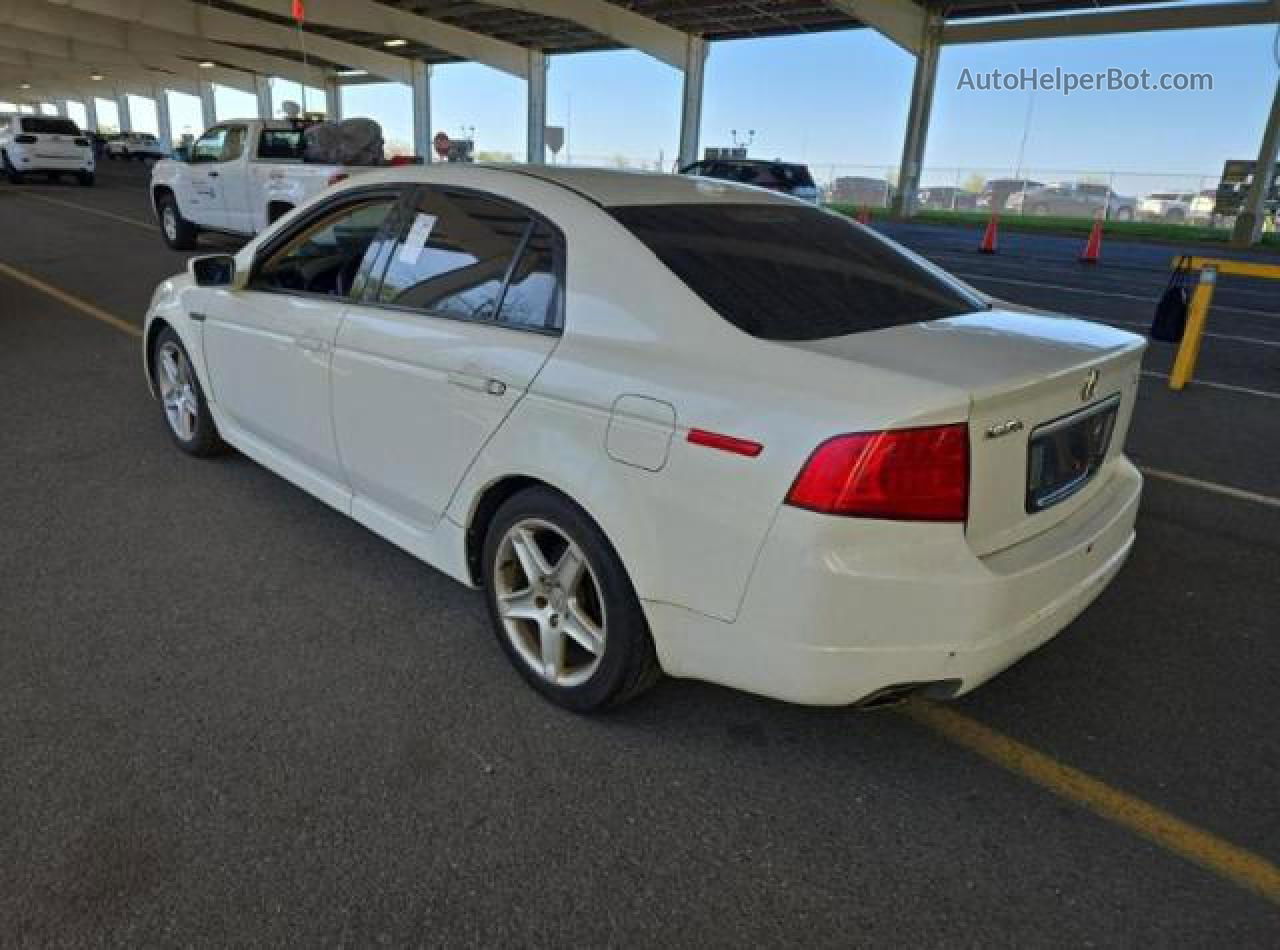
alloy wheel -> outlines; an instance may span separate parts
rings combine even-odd
[[[540,519],[524,519],[514,524],[504,536],[495,553],[493,594],[504,632],[522,660],[542,679],[559,687],[572,687],[587,681],[597,669],[604,654],[607,629],[605,611],[597,576],[580,546],[555,525]]]
[[[179,345],[171,341],[166,341],[159,350],[157,379],[166,417],[173,433],[184,442],[189,442],[194,438],[199,416],[199,398],[196,391],[193,372],[186,355]]]

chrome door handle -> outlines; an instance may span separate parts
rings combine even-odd
[[[503,381],[491,378],[487,378],[466,373],[450,372],[448,378],[450,384],[474,391],[496,396],[501,396],[505,394],[507,387]]]

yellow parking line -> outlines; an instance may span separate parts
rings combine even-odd
[[[901,707],[906,716],[955,743],[973,751],[989,761],[1091,811],[1143,837],[1162,848],[1195,863],[1275,903],[1280,904],[1280,867],[1260,856],[1198,828],[1158,808],[995,731],[950,707],[923,701],[913,701]]]
[[[76,203],[29,192],[18,192],[19,196],[25,198],[67,208],[113,220],[151,231],[156,229],[156,225],[153,223]]]
[[[91,303],[51,285],[34,276],[0,262],[0,273],[33,289],[50,296],[85,315],[135,337],[141,337],[142,328],[113,315]]]

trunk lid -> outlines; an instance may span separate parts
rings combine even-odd
[[[980,556],[998,551],[1050,528],[1080,508],[1106,483],[1115,460],[1121,455],[1136,395],[1144,339],[1131,333],[1072,318],[1007,309],[997,309],[862,334],[795,344],[811,350],[959,389],[969,396],[970,500],[966,533],[971,548]],[[1032,493],[1029,478],[1034,474],[1042,491]]]

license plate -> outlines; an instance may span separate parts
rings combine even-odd
[[[1090,481],[1105,460],[1114,428],[1121,397],[1116,395],[1084,410],[1041,425],[1033,431],[1028,443],[1028,472],[1026,507],[1028,514],[1042,511],[1068,498]]]

